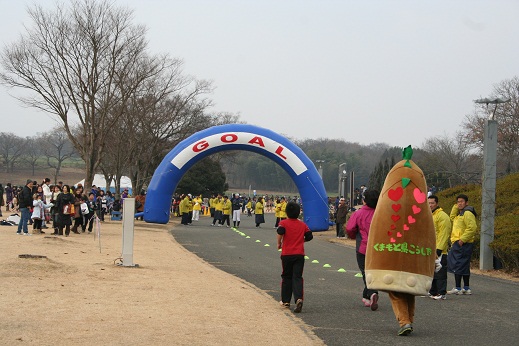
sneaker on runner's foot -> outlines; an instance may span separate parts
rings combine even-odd
[[[281,301],[279,302],[282,307],[286,308],[290,308],[290,303],[285,303]]]
[[[378,308],[378,295],[377,293],[373,293],[370,298],[370,307],[372,311],[376,311]]]
[[[410,324],[406,324],[400,328],[398,332],[398,335],[401,336],[406,336],[410,334],[413,330],[412,325]]]
[[[302,299],[298,299],[296,302],[296,308],[294,309],[294,313],[300,313],[302,311],[303,301]]]

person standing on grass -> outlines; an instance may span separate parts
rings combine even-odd
[[[28,231],[28,223],[31,217],[30,209],[33,204],[33,195],[32,191],[33,185],[33,180],[28,179],[25,186],[22,189],[18,196],[18,206],[21,216],[18,226],[17,234],[21,235],[23,230],[23,235],[32,235]]]
[[[336,236],[341,239],[345,238],[345,233],[344,228],[346,221],[348,211],[348,207],[346,203],[344,198],[340,198],[336,213]]]
[[[5,205],[4,196],[4,188],[2,184],[0,184],[0,216],[2,216],[2,214],[1,207]],[[8,211],[8,206],[7,209],[6,211]]]
[[[70,187],[65,184],[62,188],[62,192],[58,195],[55,206],[58,214],[57,217],[58,231],[58,235],[63,235],[63,231],[65,228],[65,236],[69,237],[70,231],[70,227],[72,224],[72,216],[69,211],[70,210],[64,207],[68,205],[74,203],[75,198],[70,192]]]
[[[290,308],[290,303],[293,296],[296,305],[294,312],[299,314],[302,310],[304,297],[303,274],[305,259],[304,243],[313,239],[313,234],[305,223],[298,219],[300,212],[300,207],[297,203],[289,202],[285,208],[288,218],[280,221],[277,231],[277,248],[281,250],[282,273],[281,292],[281,299],[280,303],[283,307]]]

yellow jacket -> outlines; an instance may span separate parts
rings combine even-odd
[[[222,210],[224,215],[230,215],[231,213],[232,208],[232,204],[230,200],[228,199],[224,199],[222,203]]]
[[[191,205],[191,201],[190,201],[188,196],[187,196],[180,202],[179,206],[179,210],[181,214],[184,213],[189,213]]]
[[[280,217],[281,207],[281,203],[276,203],[275,208],[275,214],[276,218],[279,218]]]
[[[475,210],[470,206],[464,207],[466,208],[461,211],[458,209],[456,203],[452,209],[450,215],[451,220],[453,221],[451,237],[451,243],[455,242],[461,239],[465,243],[473,243],[475,238],[477,228],[477,224],[475,214],[471,211]]]
[[[197,210],[200,211],[201,209],[202,203],[202,199],[200,197],[196,197],[195,199],[194,197],[193,204],[193,210]]]
[[[441,207],[437,207],[432,213],[434,225],[436,236],[436,249],[442,251],[442,254],[447,254],[448,244],[449,238],[451,235],[452,228],[450,216],[445,213]]]
[[[279,215],[279,217],[283,219],[286,218],[287,218],[286,210],[287,202],[285,201],[281,203],[281,207]]]
[[[255,214],[261,215],[262,213],[263,215],[263,211],[264,207],[263,203],[259,202],[256,202],[255,209]]]
[[[214,207],[216,211],[223,211],[223,198],[218,199],[217,197],[214,202]]]

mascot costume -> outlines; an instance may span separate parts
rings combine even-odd
[[[413,326],[416,295],[428,295],[435,269],[436,250],[435,239],[435,232],[432,214],[427,201],[427,185],[422,171],[411,159],[413,149],[409,146],[403,150],[403,160],[396,164],[388,174],[384,183],[371,225],[367,244],[365,273],[368,288],[388,292],[395,316],[400,326],[398,334],[403,336],[408,335],[413,331]]]

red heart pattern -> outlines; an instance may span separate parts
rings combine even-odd
[[[426,196],[424,192],[421,192],[419,188],[415,188],[413,192],[414,199],[415,199],[417,203],[421,204],[421,203],[425,202],[426,198]]]
[[[398,238],[402,237],[402,234],[399,232],[397,232],[397,236]]]
[[[393,221],[393,222],[397,222],[400,218],[400,216],[398,215],[392,215],[391,217]]]
[[[391,230],[395,230],[396,228],[397,227],[393,224],[389,227],[391,227]]]
[[[390,242],[393,243],[397,242],[396,241],[394,238],[390,238]]]
[[[406,231],[410,230],[409,229],[409,226],[406,224],[403,225],[403,230]]]
[[[412,224],[416,222],[416,219],[412,218],[414,217],[410,215],[409,214],[408,219],[409,224]]]
[[[392,204],[392,209],[396,212],[398,212],[400,210],[401,206],[401,204]]]
[[[412,208],[414,214],[416,214],[420,212],[421,210],[421,208],[415,205],[413,205]]]
[[[390,189],[388,192],[388,196],[391,200],[396,201],[397,201],[402,197],[404,192],[402,187],[398,187],[395,189]]]
[[[392,236],[392,232],[390,231],[388,231],[388,236],[392,237],[390,236]]]

